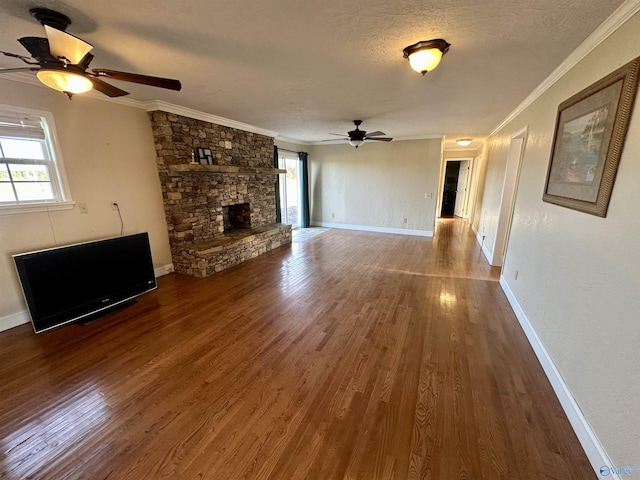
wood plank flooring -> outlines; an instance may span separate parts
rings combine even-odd
[[[279,249],[206,280],[174,274],[159,278],[159,289],[140,298],[136,305],[87,326],[70,325],[36,336],[28,324],[0,334],[0,479],[276,479],[280,480],[467,479],[589,479],[596,478],[498,284],[498,270],[487,266],[468,227],[459,220],[442,220],[434,238],[333,230]]]

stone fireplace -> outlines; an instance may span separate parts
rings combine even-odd
[[[275,182],[280,171],[273,167],[273,138],[162,111],[149,112],[156,146],[157,164],[162,191],[173,262],[175,271],[201,277],[205,277],[291,242],[291,225],[276,224]],[[211,149],[214,164],[201,165],[192,163],[194,149],[199,147]]]

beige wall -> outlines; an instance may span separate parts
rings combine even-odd
[[[294,143],[284,141],[276,138],[273,143],[279,148],[280,148],[296,152],[303,151],[308,152],[310,147],[309,145],[305,145]]]
[[[640,167],[640,101],[636,102],[607,216],[601,218],[542,202],[542,198],[553,135],[558,104],[640,54],[640,13],[636,15],[591,53],[521,114],[491,139],[481,205],[475,220],[480,232],[486,231],[488,243],[495,237],[499,200],[511,136],[528,125],[529,129],[518,189],[512,229],[503,271],[504,278],[558,369],[596,435],[615,465],[640,465],[640,318],[640,218],[638,214]]]
[[[52,112],[72,197],[75,202],[87,204],[88,214],[80,214],[77,206],[71,210],[20,214],[0,215],[0,329],[3,319],[23,311],[25,307],[11,256],[15,253],[119,235],[120,225],[117,212],[112,210],[111,202],[119,202],[126,234],[149,231],[154,266],[159,267],[171,263],[162,199],[155,161],[155,152],[149,119],[145,111],[76,95],[71,102],[62,94],[49,89],[0,79],[0,104],[11,105]]]
[[[369,142],[357,150],[347,144],[339,145],[314,146],[309,149],[310,172],[311,220],[317,222],[395,229],[406,229],[432,232],[434,228],[435,214],[441,153],[440,149],[441,139],[383,142]],[[430,199],[425,198],[425,194],[432,194]]]

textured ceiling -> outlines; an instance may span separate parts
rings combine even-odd
[[[465,136],[487,133],[495,127],[621,4],[622,0],[283,0],[135,0],[64,0],[37,1],[3,0],[0,4],[0,50],[26,53],[16,39],[22,36],[44,36],[42,27],[28,14],[29,7],[44,6],[67,14],[73,22],[68,31],[95,45],[93,66],[180,79],[184,87],[180,93],[114,81],[110,83],[131,92],[131,98],[142,101],[161,100],[273,131],[287,138],[311,142],[331,138],[328,132],[343,133],[352,128],[351,119],[364,119],[363,130],[381,130],[398,139],[442,134]],[[444,38],[453,45],[437,69],[423,77],[411,70],[401,51],[406,45],[432,38]],[[20,61],[1,56],[0,67],[21,67]]]

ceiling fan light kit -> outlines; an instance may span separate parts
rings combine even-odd
[[[349,131],[347,135],[339,134],[331,134],[346,137],[345,140],[348,140],[350,145],[356,148],[356,149],[360,147],[364,144],[366,140],[374,140],[386,142],[389,142],[393,140],[391,137],[384,137],[385,133],[380,131],[376,131],[368,133],[364,130],[360,130],[359,127],[362,123],[362,120],[352,120],[355,126],[354,130]]]
[[[81,74],[71,72],[64,69],[49,69],[43,68],[37,71],[36,75],[39,81],[51,88],[63,92],[67,92],[71,94],[77,94],[84,93],[92,89],[93,85],[91,81],[83,75]]]
[[[72,95],[87,92],[93,88],[110,97],[124,96],[129,93],[102,81],[99,77],[180,91],[181,83],[177,80],[104,69],[94,69],[90,72],[86,71],[94,57],[90,52],[94,46],[66,32],[66,28],[71,24],[71,20],[63,14],[44,8],[32,8],[28,12],[43,25],[47,38],[37,37],[22,37],[17,40],[29,53],[31,57],[0,51],[4,55],[22,60],[30,67],[0,69],[0,74],[21,71],[35,71],[39,81],[52,89],[63,92],[71,99]]]
[[[424,75],[426,73],[436,68],[440,62],[444,54],[449,50],[450,44],[442,39],[432,39],[434,40],[420,41],[403,49],[403,56],[408,59],[412,69]]]

